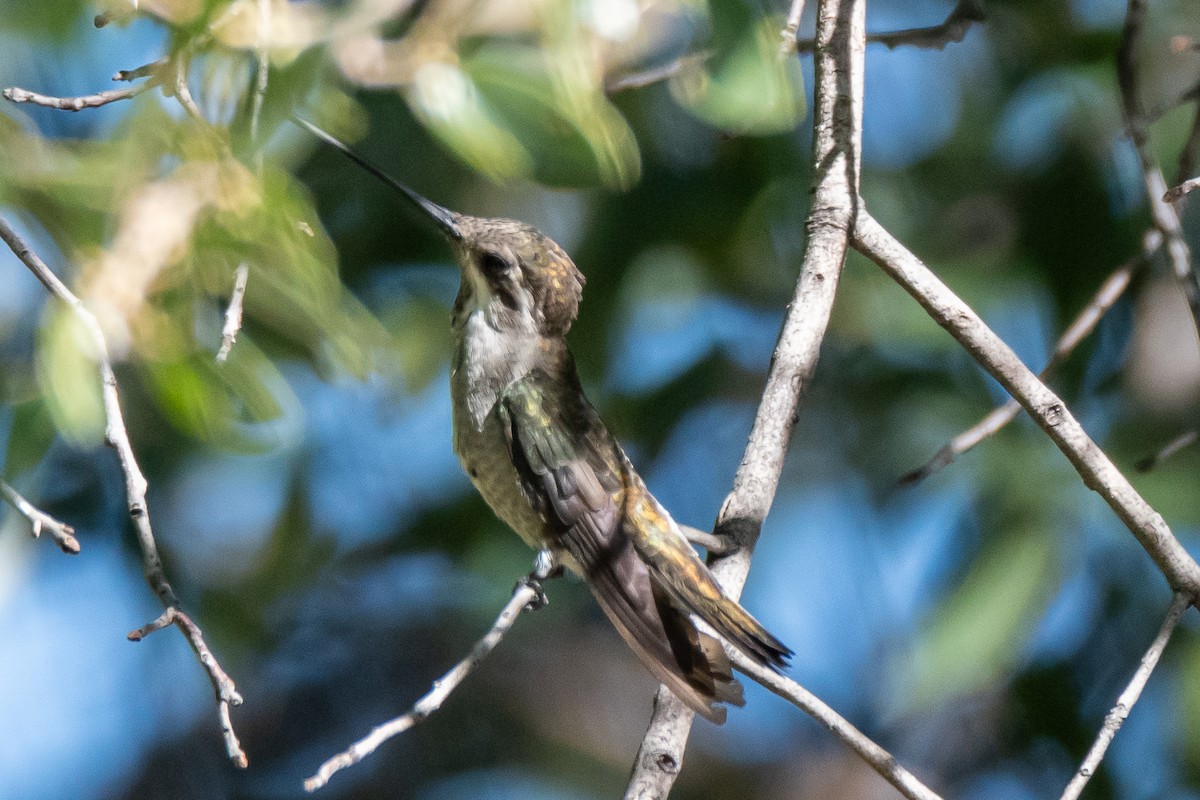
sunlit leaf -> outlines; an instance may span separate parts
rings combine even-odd
[[[145,366],[150,385],[167,419],[180,430],[198,439],[235,451],[256,452],[293,444],[300,435],[303,418],[299,402],[280,373],[250,341],[239,341],[226,364],[218,365],[209,352],[198,352],[187,358],[171,362],[147,362]]]
[[[639,178],[641,165],[636,139],[622,115],[607,101],[597,84],[590,82],[571,52],[540,53],[509,45],[482,48],[465,65],[480,91],[531,155],[534,178],[549,185],[578,186],[601,184],[616,188],[627,188]]]
[[[495,180],[505,180],[529,174],[530,158],[521,140],[505,127],[490,104],[482,95],[472,77],[455,65],[431,60],[418,68],[406,97],[412,109],[433,134],[457,155],[475,169]]]

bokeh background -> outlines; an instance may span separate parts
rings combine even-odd
[[[175,631],[130,644],[124,634],[160,613],[141,576],[115,456],[104,447],[96,378],[66,315],[8,251],[0,252],[0,453],[7,481],[77,529],[83,553],[67,558],[5,506],[0,521],[0,799],[295,798],[320,761],[411,704],[487,627],[532,556],[471,491],[450,450],[448,311],[459,279],[441,238],[387,189],[285,121],[292,111],[311,117],[438,202],[472,214],[513,216],[541,227],[573,254],[589,281],[572,341],[588,391],[660,499],[683,522],[707,528],[732,482],[803,249],[810,149],[811,59],[777,57],[783,2],[590,0],[274,3],[261,174],[248,133],[257,4],[143,0],[141,14],[110,2],[111,25],[93,28],[97,6],[75,0],[0,3],[0,83],[66,96],[108,88],[109,75],[191,46],[191,87],[210,129],[158,92],[82,113],[0,104],[0,208],[101,316],[118,355],[128,428],[151,485],[149,501],[170,577],[247,700],[233,715],[252,767],[239,773],[225,761],[208,681]],[[949,798],[1057,797],[1158,627],[1170,594],[1147,556],[1044,436],[1024,418],[923,484],[903,489],[896,482],[1004,395],[898,287],[853,255],[743,602],[797,653],[790,672]],[[1037,369],[1060,331],[1112,270],[1138,252],[1148,218],[1135,154],[1123,136],[1114,61],[1125,5],[1117,0],[986,2],[989,21],[943,51],[867,49],[863,192],[870,206]],[[653,685],[577,581],[563,579],[437,715],[331,782],[326,798],[604,799],[621,793],[649,714]],[[1155,261],[1060,372],[1055,386],[1123,469],[1197,423],[1200,354],[1187,309],[1164,264]],[[752,685],[724,728],[698,723],[674,798],[889,798],[894,792],[808,718]],[[1200,638],[1190,613],[1088,792],[1092,798],[1200,798]],[[1200,34],[1200,18],[1189,0],[1152,0],[1142,56],[1147,106],[1167,107],[1200,77],[1200,54],[1171,52],[1171,36]],[[1134,480],[1191,551],[1200,555],[1199,447]],[[874,32],[941,22],[952,4],[935,0],[872,0],[867,25]],[[250,264],[245,330],[224,367],[213,362],[235,266]],[[1195,108],[1185,104],[1158,119],[1150,134],[1170,177]],[[704,50],[669,81],[613,92],[604,82]]]

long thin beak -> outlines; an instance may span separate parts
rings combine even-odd
[[[367,171],[401,193],[436,223],[445,235],[451,239],[458,240],[462,238],[462,231],[458,223],[458,214],[427,199],[400,182],[366,159],[340,140],[306,120],[293,115],[292,120],[318,138],[337,149]]]

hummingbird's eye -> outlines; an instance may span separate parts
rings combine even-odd
[[[508,264],[499,254],[492,252],[485,252],[481,255],[479,264],[481,272],[486,276],[493,277],[497,277],[502,275],[508,271]]]

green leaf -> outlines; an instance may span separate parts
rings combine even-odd
[[[11,430],[9,435],[3,475],[9,480],[35,467],[44,457],[53,441],[55,430],[49,411],[39,398],[14,405]]]
[[[640,155],[635,137],[622,115],[609,103],[597,84],[578,74],[569,52],[535,51],[511,45],[493,45],[481,49],[466,62],[466,69],[491,108],[521,143],[532,160],[532,177],[543,183],[556,186],[587,186],[599,184],[618,189],[628,188],[639,178],[641,169]]]
[[[721,129],[740,134],[772,134],[792,130],[804,114],[804,99],[798,61],[794,58],[780,58],[778,33],[783,24],[770,17],[746,26],[729,51],[710,59],[707,69],[684,70],[670,82],[670,87],[677,100],[700,118]]]
[[[1014,668],[1055,585],[1057,551],[1044,529],[1030,527],[1016,531],[989,545],[960,585],[939,607],[921,634],[910,663],[899,669],[902,698],[899,709],[906,713],[939,705],[992,684]]]

